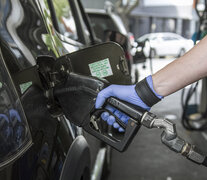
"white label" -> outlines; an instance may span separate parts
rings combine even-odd
[[[108,58],[102,60],[89,64],[89,68],[92,76],[98,77],[101,78],[107,77],[113,75],[112,69]]]

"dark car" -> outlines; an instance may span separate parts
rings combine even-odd
[[[74,125],[63,116],[60,120],[50,114],[47,108],[48,104],[48,100],[45,96],[44,92],[40,89],[33,88],[31,83],[22,83],[18,89],[24,110],[30,127],[33,143],[31,148],[13,164],[2,170],[0,174],[0,179],[8,180],[12,179],[19,180],[39,180],[90,179],[91,172],[94,179],[100,179],[104,163],[109,163],[110,157],[109,148],[93,137],[85,132],[80,128]],[[37,61],[41,62],[46,57],[55,59],[66,54],[76,51],[95,43],[95,38],[94,34],[91,30],[88,22],[82,7],[80,1],[70,0],[4,0],[0,0],[0,52],[1,56],[4,60],[13,79],[18,78],[18,73],[26,69],[31,68],[36,65]],[[68,159],[70,160],[66,169],[65,163]],[[63,171],[68,172],[66,177]]]
[[[112,41],[116,42],[121,45],[124,50],[126,59],[127,59],[128,65],[130,71],[131,73],[132,66],[134,62],[133,63],[133,58],[131,52],[131,46],[127,30],[123,22],[123,21],[117,13],[111,10],[110,11],[110,7],[107,9],[85,9],[85,10],[88,15],[91,22],[91,25],[97,37],[98,38],[102,40],[102,42],[108,41]],[[138,72],[135,72],[136,76],[138,76]],[[135,81],[137,81],[139,77],[137,77]]]

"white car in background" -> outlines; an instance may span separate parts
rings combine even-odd
[[[193,41],[191,39],[187,39],[179,35],[174,33],[169,33],[164,32],[160,33],[154,33],[146,34],[137,39],[138,45],[139,48],[139,43],[142,44],[144,43],[143,51],[146,57],[150,57],[150,54],[152,58],[157,56],[161,57],[166,56],[172,56],[179,57],[181,56],[191,49],[194,45]]]

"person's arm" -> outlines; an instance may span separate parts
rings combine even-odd
[[[165,97],[166,96],[173,93],[182,88],[206,76],[207,76],[207,37],[206,37],[202,40],[183,56],[177,59],[153,75],[152,76],[154,90],[159,94]]]
[[[127,86],[116,85],[112,85],[102,90],[98,95],[96,101],[96,108],[100,108],[108,97],[112,96],[138,106],[149,111],[152,106],[158,102],[164,97],[202,78],[203,77],[207,76],[207,50],[205,50],[207,46],[207,36],[199,43],[183,56],[177,59],[156,73],[151,76],[146,77],[145,79],[139,82],[135,85]],[[116,123],[114,118],[108,114],[103,114],[102,117],[103,120],[107,121],[108,124],[114,126],[114,128],[119,128],[119,132],[124,130]],[[120,118],[125,124],[127,122],[126,118],[122,119],[123,114],[118,111],[117,114],[120,115],[116,117]],[[114,113],[116,113],[117,109],[110,110]]]

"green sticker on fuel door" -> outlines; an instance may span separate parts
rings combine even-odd
[[[98,77],[101,78],[107,77],[113,75],[112,69],[108,58],[102,60],[89,64],[89,68],[92,76]]]
[[[32,84],[32,82],[25,82],[27,83],[20,84],[21,93],[23,94]]]

